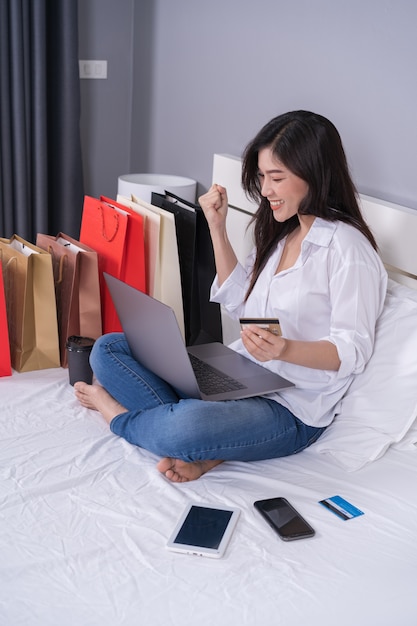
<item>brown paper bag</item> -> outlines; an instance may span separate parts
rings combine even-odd
[[[63,233],[59,233],[56,237],[38,233],[36,242],[37,246],[51,253],[54,275],[61,363],[63,367],[67,366],[66,340],[72,335],[90,337],[96,339],[102,334],[102,327],[98,256],[96,251]]]
[[[57,318],[52,263],[52,259],[50,254],[15,235],[10,239],[0,238],[0,249],[2,260],[9,333],[12,367],[19,372],[38,370],[60,366]]]

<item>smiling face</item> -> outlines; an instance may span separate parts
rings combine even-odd
[[[260,182],[262,195],[268,200],[275,219],[280,222],[286,221],[298,213],[298,209],[302,200],[304,199],[308,191],[308,184],[302,179],[294,174],[283,165],[273,154],[270,148],[268,147],[259,151],[258,158],[258,174]]]

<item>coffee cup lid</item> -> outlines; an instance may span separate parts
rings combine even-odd
[[[88,337],[77,336],[73,335],[73,336],[68,337],[66,344],[66,348],[70,350],[77,351],[83,351],[89,349],[94,345],[95,339]]]

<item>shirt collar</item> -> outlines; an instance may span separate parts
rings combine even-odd
[[[333,221],[325,220],[319,217],[316,217],[303,242],[307,242],[323,247],[329,247],[331,241],[333,237],[335,231],[337,227],[337,221]]]

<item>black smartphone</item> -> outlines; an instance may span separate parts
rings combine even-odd
[[[256,501],[254,505],[258,511],[279,536],[282,540],[289,541],[304,538],[313,537],[315,533],[314,529],[306,521],[286,499],[282,497],[276,497],[274,498]]]

